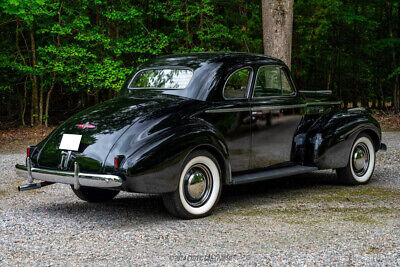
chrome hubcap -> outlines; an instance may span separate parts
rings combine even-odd
[[[196,164],[191,167],[187,172],[184,179],[184,194],[187,201],[191,206],[200,206],[208,200],[212,187],[211,171],[203,164]]]
[[[363,143],[358,143],[353,151],[352,160],[353,169],[356,175],[360,177],[364,175],[367,171],[369,166],[370,157],[368,147]]]

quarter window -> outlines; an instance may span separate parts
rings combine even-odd
[[[247,96],[247,90],[249,81],[250,73],[250,69],[242,69],[233,73],[228,79],[225,85],[224,90],[224,97],[228,99],[242,98],[246,98]]]
[[[293,91],[288,80],[286,75],[282,69],[278,67],[268,66],[266,67],[260,67],[258,71],[257,78],[254,90],[254,97],[259,98],[271,96],[288,95],[292,95]]]

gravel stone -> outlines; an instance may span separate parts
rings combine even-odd
[[[214,213],[209,217],[190,221],[175,219],[166,212],[159,196],[151,195],[120,193],[113,201],[100,204],[85,203],[76,197],[68,186],[57,184],[37,190],[18,192],[16,186],[26,182],[15,175],[14,164],[24,162],[24,154],[0,154],[0,265],[97,265],[104,266],[112,264],[125,265],[137,264],[166,265],[207,265],[268,264],[273,266],[290,265],[400,265],[400,132],[388,132],[383,134],[383,141],[389,147],[387,152],[378,154],[374,176],[368,185],[347,187],[339,184],[333,171],[318,171],[314,173],[247,185],[224,187],[221,199]]]

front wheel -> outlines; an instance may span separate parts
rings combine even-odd
[[[366,134],[360,134],[356,139],[352,147],[350,155],[349,162],[347,166],[336,170],[338,177],[339,178],[346,183],[352,185],[356,185],[365,184],[369,182],[373,173],[375,165],[375,149],[370,136]]]
[[[163,201],[166,208],[172,215],[185,219],[191,219],[203,217],[209,215],[216,204],[217,203],[221,193],[221,173],[218,162],[212,154],[207,151],[201,150],[190,153],[185,162],[184,162],[179,181],[178,187],[174,192],[163,195]]]

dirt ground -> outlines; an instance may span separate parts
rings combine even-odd
[[[377,164],[371,182],[364,186],[344,186],[336,182],[335,172],[323,171],[253,184],[227,187],[223,189],[221,199],[212,215],[203,219],[184,221],[172,217],[165,211],[160,196],[122,193],[108,203],[87,203],[78,199],[67,185],[56,184],[41,189],[19,193],[15,186],[27,182],[15,175],[14,164],[24,162],[24,154],[0,153],[0,265],[8,266],[21,265],[129,265],[138,264],[161,265],[267,265],[271,266],[294,265],[315,265],[400,266],[400,132],[385,132],[382,139],[388,146],[387,153],[377,153]]]

